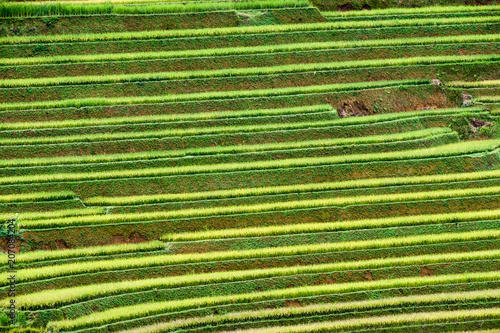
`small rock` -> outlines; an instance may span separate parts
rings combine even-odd
[[[437,79],[432,79],[431,82],[433,84],[440,86],[442,85],[441,81]]]

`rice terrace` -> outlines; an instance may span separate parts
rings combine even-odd
[[[311,332],[442,333],[500,333],[500,2],[489,0],[0,0],[0,332],[19,333],[210,333],[298,333]]]

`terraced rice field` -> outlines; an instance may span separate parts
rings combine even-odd
[[[500,113],[500,7],[494,1],[432,0],[395,1],[285,0],[168,0],[66,0],[62,1],[0,2],[0,241],[0,324],[2,332],[156,333],[163,332],[464,332],[500,333],[500,132],[497,124]]]

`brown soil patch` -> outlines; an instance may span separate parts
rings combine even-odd
[[[58,250],[59,249],[69,249],[72,247],[68,245],[64,240],[58,239],[59,240],[55,240],[54,242]]]
[[[288,307],[301,307],[302,305],[296,300],[287,300],[286,302],[285,300],[285,305]]]
[[[137,232],[132,232],[129,237],[129,243],[141,243],[149,241],[144,237],[144,236]]]
[[[6,237],[1,237],[0,240],[0,247],[1,245],[2,252],[7,253],[9,249],[8,244],[9,246],[9,239]],[[15,253],[19,253],[21,250],[21,242],[17,237],[16,240],[14,248],[12,249]]]
[[[369,271],[367,271],[364,275],[364,279],[367,281],[373,281],[373,277],[371,272]]]
[[[338,109],[338,113],[339,117],[343,118],[345,117],[360,116],[364,116],[373,114],[368,108],[363,101],[349,100],[350,101],[345,101],[340,103],[340,107]]]
[[[421,267],[420,270],[420,276],[433,276],[435,275],[435,271],[430,268],[426,267]]]
[[[127,243],[127,242],[126,238],[122,235],[112,235],[109,243],[112,244],[123,244]]]

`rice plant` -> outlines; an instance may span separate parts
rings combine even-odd
[[[65,264],[36,268],[29,268],[17,271],[16,281],[23,282],[34,281],[72,275],[115,270],[127,270],[144,267],[152,267],[229,260],[239,260],[255,258],[267,258],[289,256],[306,255],[314,253],[322,253],[371,249],[422,245],[442,243],[461,242],[495,239],[500,238],[500,230],[486,230],[458,233],[445,233],[433,235],[422,235],[400,238],[401,237],[371,240],[355,241],[336,243],[328,243],[292,246],[232,251],[228,251],[171,255],[161,255],[136,258],[123,258],[119,259]],[[0,286],[5,286],[9,284],[8,273],[2,273],[0,281]],[[484,256],[489,256],[493,251],[484,251]]]
[[[57,289],[46,290],[24,295],[20,295],[16,298],[16,302],[25,309],[35,309],[59,306],[114,295],[129,293],[135,293],[155,289],[177,288],[198,285],[223,283],[306,274],[318,274],[339,271],[374,269],[389,267],[424,265],[480,260],[500,259],[500,250],[498,251],[482,251],[459,253],[438,254],[366,260],[326,264],[260,269],[206,273],[138,280],[95,284]],[[2,305],[8,307],[10,300],[3,300]],[[57,269],[56,265],[51,269]]]
[[[350,163],[362,163],[378,161],[392,161],[412,159],[421,159],[425,158],[457,156],[469,154],[490,152],[498,148],[500,140],[485,140],[476,142],[462,142],[430,148],[392,152],[347,155],[311,158],[300,158],[269,161],[260,161],[241,163],[230,163],[206,165],[198,165],[167,168],[157,168],[128,170],[108,171],[88,173],[46,174],[25,176],[5,177],[0,178],[0,185],[15,184],[72,181],[97,180],[102,179],[115,179],[137,177],[154,177],[172,175],[178,175],[202,173],[214,173],[253,170],[276,169],[296,167],[302,167]]]
[[[162,236],[162,241],[183,242],[217,239],[255,237],[261,237],[298,234],[310,233],[327,232],[367,229],[398,227],[417,225],[424,225],[448,223],[454,223],[487,220],[496,220],[500,219],[500,210],[486,210],[482,211],[462,212],[455,213],[437,214],[417,215],[400,217],[380,218],[357,220],[342,222],[308,223],[279,226],[252,227],[216,230],[190,232],[167,234]]]
[[[151,241],[151,242],[131,244],[107,245],[74,249],[60,250],[44,250],[25,252],[16,255],[16,264],[24,264],[51,260],[75,258],[82,257],[103,256],[117,254],[140,252],[156,251],[165,249],[165,244],[160,241]],[[8,261],[8,257],[0,257],[0,264],[6,265]]]
[[[50,35],[28,36],[12,36],[0,38],[0,45],[12,44],[10,45],[37,43],[68,42],[87,42],[121,40],[136,40],[173,38],[196,37],[203,37],[256,34],[312,31],[323,30],[356,29],[366,29],[388,27],[433,26],[439,25],[496,23],[500,22],[500,16],[483,16],[481,17],[474,17],[415,19],[397,19],[372,21],[332,22],[300,24],[275,25],[240,27],[234,27],[202,29],[168,30],[112,33],[86,34]]]
[[[311,63],[261,67],[235,68],[212,70],[199,70],[187,71],[129,74],[102,75],[86,76],[79,76],[39,78],[11,79],[0,80],[0,88],[57,86],[66,85],[99,84],[134,82],[141,82],[165,80],[180,80],[223,77],[288,74],[295,73],[338,70],[362,68],[390,67],[405,66],[434,65],[452,63],[493,62],[500,60],[500,55],[495,54],[467,55],[416,57],[389,59],[381,59],[323,63]]]
[[[178,329],[184,329],[206,325],[220,325],[228,323],[236,323],[266,320],[284,320],[295,317],[306,316],[316,316],[337,313],[357,311],[361,312],[392,307],[397,308],[403,308],[411,306],[422,306],[436,304],[458,302],[480,302],[495,301],[500,298],[500,291],[495,289],[464,292],[443,293],[424,295],[416,295],[370,300],[337,303],[315,304],[298,307],[266,308],[268,309],[238,312],[230,312],[226,314],[181,319],[174,321],[155,324],[122,331],[122,333],[155,333],[168,332]],[[492,333],[494,332],[480,331],[484,333]]]
[[[18,167],[79,164],[131,161],[175,157],[179,157],[191,155],[208,155],[222,153],[231,153],[286,149],[281,147],[293,148],[307,147],[315,145],[319,146],[331,144],[341,145],[358,144],[367,144],[381,142],[401,141],[452,134],[453,132],[447,128],[431,128],[429,129],[384,135],[378,135],[362,137],[318,140],[291,142],[276,144],[271,143],[267,144],[232,146],[223,146],[196,148],[167,151],[155,151],[99,155],[70,156],[39,158],[11,159],[0,160],[0,166],[5,167]],[[379,116],[368,116],[362,117],[343,118],[346,119],[355,119],[375,122],[373,118]],[[405,115],[410,112],[392,114],[394,120],[403,119],[394,115]],[[379,117],[378,121],[391,121],[391,118],[385,118]],[[355,122],[346,122],[338,124],[355,125]],[[422,116],[429,115],[433,114],[423,113]],[[318,121],[317,125],[322,125]]]
[[[300,7],[310,7],[309,2],[306,0],[258,0],[254,1],[246,1],[202,2],[145,4],[140,6],[131,6],[107,3],[103,4],[87,4],[56,2],[37,2],[33,3],[25,2],[16,3],[10,2],[4,2],[0,3],[0,17],[30,17],[53,16],[94,15],[104,15],[109,14],[126,15],[149,14],[173,13],[213,11],[238,10],[251,10],[281,8]]]
[[[190,101],[198,101],[220,99],[249,98],[276,96],[282,96],[302,94],[312,94],[371,89],[404,86],[428,85],[430,80],[398,80],[396,81],[378,81],[341,84],[321,85],[268,89],[243,90],[239,91],[228,91],[196,93],[150,96],[117,97],[111,98],[81,98],[53,101],[10,103],[6,103],[0,104],[0,111],[35,109],[68,108],[73,107],[78,108],[88,106],[125,105],[175,102]]]
[[[76,197],[75,193],[70,191],[61,191],[57,192],[48,192],[26,193],[20,194],[0,195],[0,203],[32,202],[48,201],[59,200],[64,200],[75,199]]]
[[[364,290],[373,290],[403,287],[409,288],[411,287],[426,286],[455,283],[467,283],[499,280],[500,272],[484,272],[449,275],[404,278],[384,280],[358,282],[338,284],[311,286],[234,295],[197,298],[175,301],[145,303],[138,305],[120,307],[79,317],[74,319],[48,323],[47,328],[66,330],[97,326],[130,319],[189,309],[239,303],[264,301],[264,300],[293,298],[327,294],[354,292]],[[471,313],[468,309],[465,313]]]
[[[468,35],[410,38],[383,39],[375,40],[344,41],[267,45],[244,47],[202,49],[175,51],[144,52],[79,55],[70,55],[43,57],[11,58],[0,59],[0,65],[9,66],[17,66],[24,65],[77,63],[92,62],[146,60],[203,57],[216,57],[234,55],[244,55],[287,52],[302,52],[306,51],[355,48],[387,47],[400,46],[425,45],[448,44],[479,43],[494,43],[500,40],[499,34],[488,34],[486,35]]]

